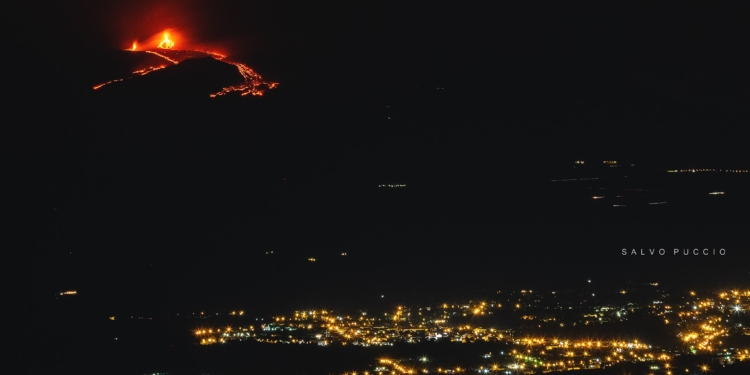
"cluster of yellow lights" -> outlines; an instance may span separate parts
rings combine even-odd
[[[528,370],[534,372],[541,370],[550,371],[572,370],[586,368],[600,368],[603,363],[600,363],[598,358],[592,358],[596,355],[611,352],[606,358],[604,364],[614,364],[620,362],[651,362],[660,361],[664,362],[666,369],[670,367],[668,361],[672,358],[668,355],[664,354],[657,355],[643,351],[649,349],[648,345],[635,341],[631,342],[619,341],[605,342],[589,340],[573,342],[569,340],[552,339],[555,343],[576,347],[591,347],[580,351],[563,350],[560,355],[565,356],[565,360],[549,360],[545,361],[530,357],[531,350],[522,351],[512,350],[512,358],[514,362],[503,366],[496,363],[486,366],[479,367],[479,373],[485,373],[489,371],[512,370],[512,372]],[[400,365],[398,361],[390,359],[382,359],[378,362],[382,366],[376,369],[378,374],[410,374],[419,372],[418,370]],[[420,359],[425,365],[421,372],[428,373],[433,371],[443,374],[452,374],[464,372],[466,367],[458,366],[451,368],[438,367],[429,370],[426,365],[427,358]],[[551,343],[550,339],[526,337],[519,341],[525,344],[540,345],[547,345]],[[546,351],[538,351],[539,355],[546,355]],[[356,372],[343,374],[356,374]]]
[[[413,374],[416,372],[414,368],[409,368],[399,365],[398,361],[396,361],[389,359],[380,359],[379,362],[382,365],[386,365],[392,367],[393,371],[392,370],[393,373],[406,374]]]
[[[253,331],[253,327],[242,327],[202,328],[195,331],[202,344],[222,343],[231,340],[253,339],[270,343],[291,343],[327,345],[331,344],[368,346],[391,345],[396,342],[417,342],[425,338],[446,340],[464,343],[495,340],[501,340],[526,347],[522,351],[512,353],[515,359],[528,361],[529,356],[535,354],[545,356],[553,352],[569,361],[575,359],[574,363],[566,362],[559,364],[553,361],[539,362],[535,365],[568,369],[580,366],[592,356],[607,355],[605,363],[617,363],[621,361],[670,361],[670,355],[651,351],[651,346],[638,340],[631,341],[573,340],[529,336],[508,341],[499,330],[463,323],[459,325],[447,325],[450,317],[457,313],[449,309],[458,309],[464,316],[479,315],[492,312],[491,308],[501,308],[500,303],[470,302],[466,304],[442,304],[431,319],[428,314],[423,315],[423,308],[415,309],[399,305],[391,312],[378,317],[366,316],[365,312],[355,316],[336,316],[329,310],[296,310],[292,316],[275,316],[273,324],[260,326],[265,332]],[[707,352],[721,348],[723,338],[729,334],[729,326],[724,324],[723,317],[744,312],[750,307],[750,290],[731,290],[700,297],[692,290],[684,301],[676,305],[657,303],[650,305],[666,324],[673,324],[680,328],[680,338],[686,349]],[[318,330],[316,335],[307,330],[302,337],[270,332],[297,329]],[[740,360],[748,359],[747,353],[740,352],[734,357]],[[241,311],[233,311],[230,315],[243,315]],[[601,365],[587,362],[586,366]],[[523,315],[529,319],[535,320],[533,316]],[[515,305],[518,310],[522,307],[520,303]]]
[[[710,172],[718,172],[741,173],[748,173],[748,169],[725,169],[703,168],[693,168],[689,169],[684,169],[676,170],[678,169],[667,170],[668,173],[689,173]]]
[[[713,297],[699,298],[693,290],[689,295],[695,299],[688,303],[684,304],[676,314],[680,325],[686,328],[680,333],[682,341],[697,351],[709,352],[718,348],[723,344],[722,338],[729,335],[729,327],[723,324],[724,318],[728,314],[740,313],[750,306],[750,291],[731,290],[719,292]]]
[[[572,340],[563,338],[527,337],[514,339],[510,342],[518,348],[509,353],[514,362],[506,365],[493,364],[486,366],[487,371],[510,370],[527,371],[559,371],[594,368],[626,362],[653,362],[661,363],[667,375],[671,375],[673,369],[669,362],[673,359],[673,355],[652,351],[652,346],[639,340],[626,341],[622,340]],[[331,311],[323,310],[294,311],[294,317],[278,316],[273,319],[276,325],[312,329],[315,325],[324,328],[323,333],[316,335],[317,341],[294,338],[290,335],[288,341],[277,338],[257,338],[258,341],[269,343],[292,342],[290,343],[327,345],[332,342],[339,342],[344,345],[353,340],[374,344],[389,340],[388,337],[368,337],[362,328],[373,325],[374,318],[343,316],[334,316]],[[437,367],[428,368],[427,358],[422,357],[422,366],[416,368],[404,365],[398,360],[383,358],[378,360],[379,366],[374,371],[348,372],[341,375],[409,375],[434,372],[445,374],[455,374],[465,372],[467,367],[458,366],[449,368]],[[199,337],[202,345],[220,344],[238,338],[247,337],[256,338],[253,326],[234,328],[230,326],[219,328],[201,328],[194,331],[195,335]],[[699,331],[683,334],[683,340],[690,343],[705,339],[707,335],[716,334],[720,329],[720,318],[702,319]],[[719,294],[719,298],[731,302],[741,301],[750,296],[750,292],[731,291]],[[479,334],[483,332],[496,332],[496,329],[484,329],[466,324],[453,328],[461,331]],[[386,314],[386,322],[410,314],[410,309],[399,305],[392,314]],[[741,362],[750,358],[750,352],[745,349],[735,351],[733,357]],[[695,303],[703,309],[718,308],[717,303],[711,300],[702,300]],[[701,350],[711,350],[717,348],[700,344],[696,346]],[[241,312],[235,312],[229,314],[240,316]],[[486,367],[482,367],[478,371],[482,374]],[[480,307],[472,307],[475,312]],[[268,328],[264,323],[261,328]],[[554,360],[548,356],[558,357]]]

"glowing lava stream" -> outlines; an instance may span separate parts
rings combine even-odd
[[[94,90],[98,90],[100,88],[104,86],[112,83],[119,82],[123,81],[125,79],[118,79],[114,80],[99,84],[93,87]]]
[[[178,65],[179,61],[172,59],[166,56],[153,51],[144,51],[144,52],[152,54],[162,58],[176,65],[177,63]]]
[[[222,96],[232,92],[239,91],[242,97],[250,94],[256,96],[262,96],[265,91],[261,88],[264,84],[269,90],[277,87],[278,83],[274,82],[264,82],[261,76],[245,64],[237,63],[229,63],[235,65],[244,79],[244,83],[223,88],[221,91],[211,94],[210,97]]]

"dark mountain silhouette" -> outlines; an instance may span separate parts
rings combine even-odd
[[[135,76],[113,84],[105,85],[98,90],[97,95],[115,97],[161,97],[165,96],[174,97],[207,97],[225,87],[238,84],[243,82],[243,78],[236,66],[219,61],[211,57],[204,57],[195,59],[187,59],[175,65],[170,65],[163,69],[141,76]]]

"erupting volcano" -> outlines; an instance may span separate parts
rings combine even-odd
[[[236,83],[228,85],[217,91],[206,93],[212,98],[236,92],[243,96],[249,95],[260,96],[267,90],[277,87],[278,83],[264,81],[261,75],[248,66],[242,63],[227,61],[225,55],[210,51],[185,50],[175,49],[176,43],[170,36],[170,32],[163,32],[161,41],[152,43],[157,48],[138,50],[138,41],[133,41],[131,48],[124,50],[136,54],[147,54],[158,57],[157,61],[152,58],[148,59],[144,56],[143,61],[148,61],[148,63],[135,67],[129,76],[115,79],[93,86],[93,90],[98,90],[105,86],[115,83],[129,81],[160,70],[165,70],[186,60],[207,58],[216,60],[222,63],[232,65],[236,68],[238,73]],[[177,43],[182,39],[178,34]]]

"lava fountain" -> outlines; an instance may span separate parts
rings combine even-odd
[[[169,39],[169,34],[170,33],[166,32],[163,34],[164,38],[159,44],[157,47],[163,49],[172,49],[174,46],[174,42]]]

